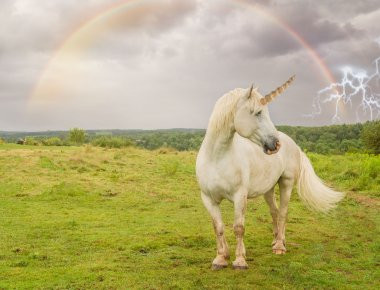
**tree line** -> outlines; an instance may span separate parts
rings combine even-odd
[[[136,146],[151,150],[167,147],[182,151],[189,150],[198,150],[201,144],[205,134],[205,130],[199,129],[143,130],[85,130],[78,128],[74,128],[69,131],[60,131],[38,132],[31,133],[25,132],[0,132],[0,138],[5,142],[17,143],[29,145],[42,145],[51,146],[74,145],[91,144],[95,146],[114,148],[118,148],[130,146]],[[277,126],[278,130],[283,132],[290,136],[304,151],[314,152],[322,154],[341,154],[347,152],[366,152],[380,154],[380,120],[365,123],[337,125],[318,127],[284,126]]]

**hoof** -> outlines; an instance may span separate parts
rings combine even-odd
[[[248,265],[245,260],[245,259],[240,258],[236,260],[235,260],[232,265],[233,269],[241,270],[245,270],[248,269]]]
[[[212,263],[211,269],[214,270],[219,270],[227,267],[228,266],[228,262],[227,262],[225,257],[221,255],[217,255],[213,262]]]
[[[212,264],[212,270],[220,270],[225,268],[228,266],[225,264]]]
[[[274,254],[278,255],[282,255],[285,254],[286,250],[285,245],[285,241],[283,240],[277,240],[275,244],[272,248]]]
[[[273,249],[273,253],[277,255],[281,255],[285,254],[286,250],[282,249]]]
[[[226,260],[224,256],[220,255],[219,255],[213,260],[212,265],[212,270],[219,270],[227,267],[228,266],[228,262]]]
[[[248,269],[248,265],[233,265],[233,269],[238,270],[247,270]]]

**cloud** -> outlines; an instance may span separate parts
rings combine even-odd
[[[342,0],[328,1],[330,0],[323,0],[319,1],[320,5],[318,5],[318,10],[322,12],[320,13],[328,17],[332,17],[338,21],[346,21],[358,16],[368,14],[379,9],[380,9],[380,5],[379,1],[375,0],[350,1]]]
[[[80,23],[107,7],[110,2],[105,0],[74,1],[2,0],[0,4],[0,89],[0,129],[65,129],[75,126],[90,128],[140,128],[205,127],[215,101],[226,92],[236,87],[246,87],[253,82],[259,85],[262,92],[267,93],[294,73],[298,74],[296,82],[285,94],[270,106],[272,118],[276,123],[306,125],[328,124],[330,119],[305,119],[301,115],[310,112],[313,95],[321,88],[327,85],[325,76],[304,47],[297,42],[285,29],[269,18],[233,0],[156,0],[140,2],[136,1],[132,8],[120,10],[109,17],[103,18],[82,34],[80,45],[83,52],[73,64],[66,64],[69,73],[64,77],[59,73],[51,77],[65,83],[61,99],[50,104],[29,108],[28,96],[57,48]],[[289,25],[317,51],[328,65],[336,77],[340,76],[339,68],[347,64],[370,69],[374,58],[380,55],[379,43],[380,31],[376,24],[380,5],[378,1],[306,1],[296,0],[246,1],[252,4],[257,4]]]
[[[251,21],[246,21],[242,31],[242,35],[246,35],[250,41],[242,42],[240,48],[245,55],[249,55],[261,57],[273,57],[295,52],[304,49],[293,36],[288,33],[288,29],[293,30],[311,46],[317,50],[322,46],[353,37],[360,38],[363,33],[354,27],[349,22],[337,23],[323,17],[314,6],[310,5],[310,2],[297,2],[297,5],[282,4],[278,4],[271,10],[267,9],[274,17],[278,18],[280,22],[284,22],[287,27],[281,24],[265,19],[266,25],[256,25]],[[234,47],[234,49],[239,49],[239,47]]]

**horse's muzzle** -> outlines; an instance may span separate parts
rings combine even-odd
[[[270,141],[272,142],[265,142],[263,148],[265,153],[269,155],[270,155],[274,154],[278,152],[281,146],[281,145],[278,139],[276,138],[274,138]]]

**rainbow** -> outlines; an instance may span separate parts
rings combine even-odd
[[[69,33],[55,51],[43,70],[41,75],[31,93],[29,99],[32,101],[40,101],[44,102],[51,99],[64,98],[64,88],[69,80],[71,85],[79,85],[79,77],[69,68],[76,67],[79,59],[99,36],[100,33],[105,33],[110,29],[116,25],[127,24],[129,20],[136,20],[141,15],[145,13],[153,13],[158,8],[159,4],[151,0],[122,0],[103,7],[82,21],[74,30]],[[230,0],[237,5],[243,6],[264,17],[278,26],[286,32],[305,49],[328,83],[335,83],[336,81],[333,75],[326,64],[320,56],[302,36],[288,24],[280,18],[266,10],[265,8],[257,4],[248,3],[244,0]],[[149,6],[141,5],[149,2]]]

